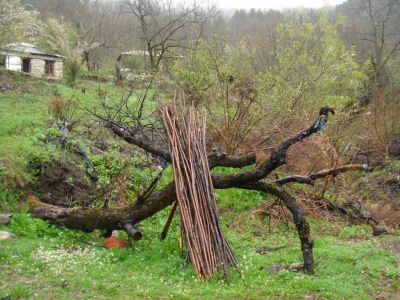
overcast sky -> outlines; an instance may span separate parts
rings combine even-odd
[[[314,8],[319,8],[327,5],[332,6],[339,4],[344,2],[346,0],[215,0],[219,7],[223,9],[249,9],[253,8],[258,9],[279,9],[303,7]]]

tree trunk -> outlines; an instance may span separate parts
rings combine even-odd
[[[87,69],[89,71],[93,70],[92,69],[92,65],[91,67],[89,60],[90,59],[89,54],[91,54],[87,51],[84,51],[83,56],[82,64],[86,63]]]
[[[124,230],[131,234],[124,227],[125,223],[134,225],[143,220],[153,215],[166,207],[176,200],[174,184],[171,184],[161,191],[157,191],[151,194],[145,201],[122,208],[86,208],[78,207],[68,208],[60,207],[43,203],[37,197],[29,197],[27,203],[30,209],[30,212],[33,217],[44,219],[53,224],[65,226],[72,229],[78,229],[87,232],[91,232],[96,229],[113,230]]]

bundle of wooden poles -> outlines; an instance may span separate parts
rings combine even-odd
[[[234,266],[239,270],[235,256],[221,229],[218,216],[218,212],[214,195],[210,170],[207,157],[206,144],[206,127],[205,114],[198,118],[193,107],[187,108],[180,107],[178,112],[177,106],[174,104],[170,106],[164,105],[160,107],[163,121],[168,137],[174,176],[177,199],[181,216],[182,234],[185,242],[187,254],[199,279],[205,279],[216,274],[219,270],[223,272],[226,279],[229,280],[229,267]]]

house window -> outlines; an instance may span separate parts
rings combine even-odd
[[[22,61],[22,71],[26,73],[30,73],[31,71],[31,59],[27,58],[23,58]]]
[[[52,61],[46,60],[45,63],[45,76],[54,76],[54,61]]]

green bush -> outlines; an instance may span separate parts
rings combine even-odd
[[[24,212],[25,213],[18,213],[14,214],[10,225],[12,232],[19,236],[27,237],[32,238],[42,237],[46,235],[54,235],[55,231],[50,227],[49,227],[48,223],[42,220],[38,219],[33,219],[28,213]]]
[[[18,207],[18,201],[21,195],[21,193],[16,191],[16,190],[9,188],[0,186],[0,211],[3,212],[12,212],[17,211]]]
[[[35,177],[39,176],[43,174],[46,166],[49,161],[49,155],[44,151],[37,151],[37,152],[29,154],[28,159],[27,168],[30,173]]]

